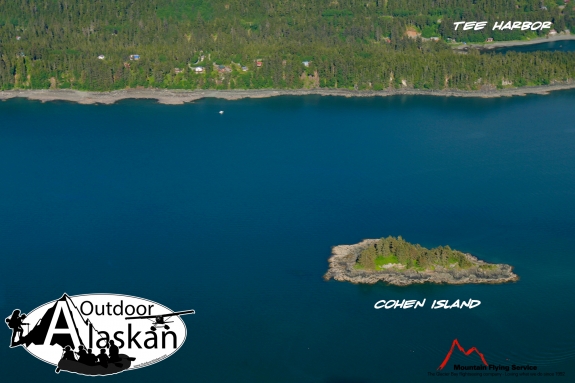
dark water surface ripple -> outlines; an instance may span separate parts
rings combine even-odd
[[[0,269],[0,312],[8,316],[14,308],[30,310],[65,293],[115,292],[148,298],[176,310],[195,308],[198,314],[185,318],[189,337],[180,351],[158,365],[105,378],[109,381],[275,382],[366,383],[388,381],[421,382],[438,367],[455,337],[466,347],[476,346],[492,364],[536,364],[543,371],[566,371],[568,380],[575,375],[574,306],[570,297],[575,288],[575,90],[546,95],[496,99],[467,99],[428,97],[349,99],[329,97],[283,97],[228,102],[210,99],[182,106],[164,106],[151,101],[126,100],[110,106],[86,106],[61,102],[41,103],[18,99],[0,103],[0,240],[3,265]],[[332,246],[395,234],[427,247],[447,244],[491,262],[511,263],[522,279],[517,283],[501,285],[362,286],[322,280]],[[10,333],[6,327],[0,359],[6,381],[75,381],[79,377],[53,373],[53,367],[29,356],[24,350],[7,348]],[[426,299],[424,310],[375,310],[372,305],[380,299]],[[433,299],[472,299],[483,302],[473,310],[429,310]],[[479,364],[479,358],[453,354],[454,363]]]

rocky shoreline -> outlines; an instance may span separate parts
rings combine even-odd
[[[173,90],[151,89],[129,89],[106,92],[92,92],[73,90],[16,90],[0,91],[0,100],[6,100],[14,98],[25,98],[44,102],[53,101],[63,101],[76,102],[82,104],[111,104],[124,99],[156,99],[160,104],[177,105],[192,102],[205,98],[217,98],[229,100],[236,100],[246,98],[264,98],[278,96],[292,96],[313,95],[351,97],[381,97],[403,95],[420,95],[450,97],[470,97],[487,98],[521,96],[529,94],[547,94],[552,91],[571,89],[575,88],[575,81],[568,81],[563,83],[559,83],[543,86],[498,89],[491,87],[475,91],[449,90],[422,90],[409,88],[389,89],[378,91],[358,91],[343,89],[327,89],[323,88],[288,90],[283,89],[277,90],[272,89],[250,90]]]
[[[454,284],[475,284],[480,283],[497,284],[517,281],[519,277],[513,273],[513,267],[505,264],[490,264],[480,260],[470,254],[465,254],[474,265],[468,269],[461,269],[438,267],[433,271],[429,270],[420,272],[413,270],[401,270],[390,268],[380,271],[355,269],[354,267],[361,251],[379,240],[375,239],[367,239],[357,244],[335,246],[332,250],[332,255],[329,259],[329,269],[324,276],[325,280],[333,279],[339,281],[346,281],[359,284],[374,284],[380,281],[393,285],[400,286],[423,283]],[[487,265],[496,267],[486,270],[479,268]]]

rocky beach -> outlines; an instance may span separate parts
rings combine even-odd
[[[278,96],[294,96],[313,95],[351,97],[382,97],[398,95],[422,95],[450,97],[470,97],[489,98],[519,96],[524,96],[528,94],[547,94],[552,91],[563,90],[575,88],[575,80],[543,86],[497,89],[493,87],[484,87],[480,90],[474,91],[468,91],[448,89],[444,90],[424,90],[409,88],[389,89],[378,91],[316,88],[312,89],[301,89],[289,90],[285,89],[235,90],[168,90],[147,88],[143,89],[129,89],[106,92],[93,92],[63,89],[25,90],[24,89],[0,91],[0,100],[6,100],[14,98],[25,98],[44,102],[53,101],[66,101],[84,104],[112,104],[123,99],[156,99],[160,104],[177,105],[193,102],[205,98],[217,98],[229,100],[235,100],[247,98],[264,98]]]
[[[335,246],[332,250],[332,255],[329,259],[329,269],[324,276],[325,280],[333,279],[339,281],[346,281],[359,284],[374,284],[380,281],[397,286],[404,286],[423,283],[454,284],[476,284],[480,283],[497,284],[517,281],[519,277],[513,273],[513,267],[505,264],[490,264],[480,260],[470,254],[465,254],[473,264],[471,268],[464,269],[437,267],[433,270],[418,271],[411,269],[405,270],[398,268],[385,268],[385,270],[367,270],[354,268],[361,251],[379,240],[375,239],[367,239],[357,244]]]

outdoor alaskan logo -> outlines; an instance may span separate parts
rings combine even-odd
[[[111,294],[92,294],[72,296],[64,294],[61,298],[38,307],[26,314],[17,308],[5,321],[12,332],[10,347],[24,347],[30,354],[56,367],[55,372],[65,371],[85,375],[108,375],[151,365],[165,359],[177,351],[186,339],[186,327],[180,315],[195,314],[195,310],[188,310],[175,312],[160,304],[139,297]]]

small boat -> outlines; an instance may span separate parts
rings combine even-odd
[[[93,376],[98,375],[109,375],[121,372],[131,367],[131,362],[137,359],[123,354],[119,355],[120,360],[110,362],[103,364],[89,365],[76,361],[61,359],[58,364],[55,372],[58,373],[62,370],[83,375],[89,375]]]
[[[222,114],[225,112],[222,110],[218,112],[220,113],[218,114]]]

